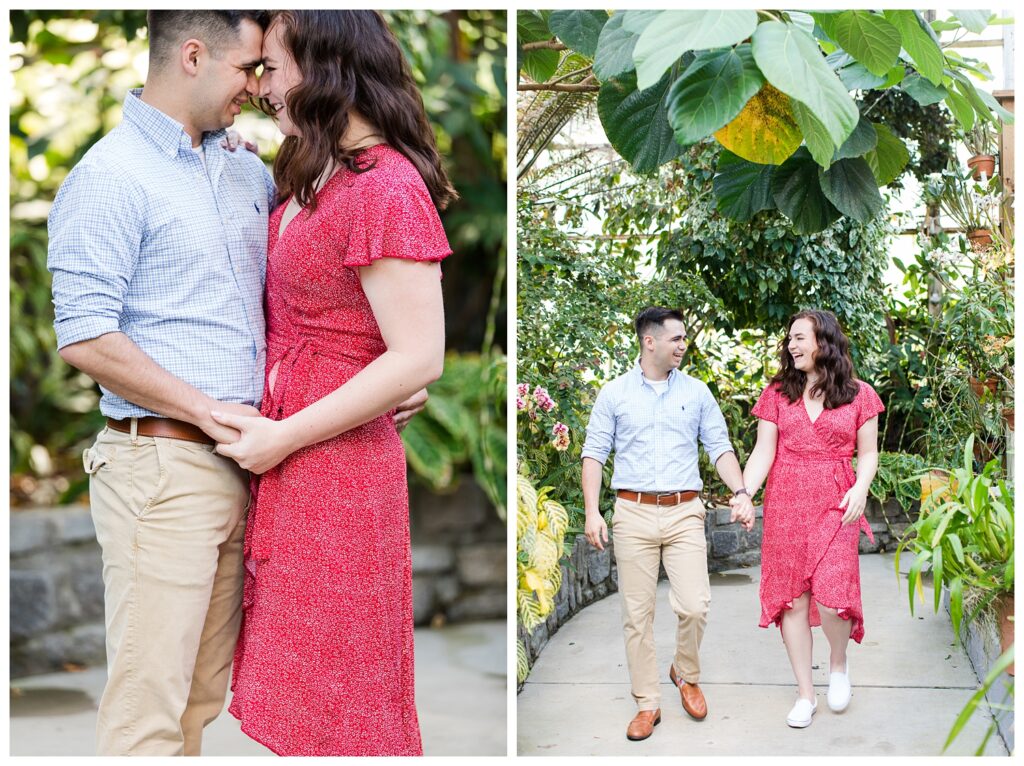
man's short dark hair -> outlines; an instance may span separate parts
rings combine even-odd
[[[195,10],[151,10],[146,13],[150,47],[150,68],[160,68],[168,63],[181,43],[190,38],[201,40],[216,58],[222,50],[237,43],[243,19],[252,21],[265,30],[269,22],[269,13],[265,11],[247,11],[243,10],[225,11]]]
[[[661,307],[645,307],[637,316],[634,322],[634,325],[638,340],[642,342],[643,336],[652,334],[654,330],[654,326],[663,327],[665,321],[669,319],[674,319],[682,322],[684,321],[682,313],[678,310]]]

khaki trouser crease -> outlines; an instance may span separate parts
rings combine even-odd
[[[670,603],[677,618],[676,642],[673,661],[677,674],[689,683],[698,683],[700,675],[699,648],[703,636],[710,604],[710,586],[708,577],[704,528],[705,509],[699,499],[670,506],[644,505],[620,498],[616,500],[613,520],[614,545],[622,607],[623,629],[633,697],[641,710],[652,710],[660,707],[660,687],[653,627],[659,566],[663,561],[670,584]]]
[[[147,437],[104,429],[83,457],[90,480],[90,502],[103,559],[107,640],[108,681],[99,705],[97,724],[97,752],[101,755],[200,755],[202,728],[222,710],[241,615],[242,551],[248,483],[246,474],[231,461],[214,453],[212,447],[174,439]]]

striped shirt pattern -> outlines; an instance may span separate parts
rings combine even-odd
[[[615,452],[612,488],[647,492],[667,492],[683,490],[701,490],[703,486],[698,469],[698,441],[702,444],[714,465],[724,452],[733,451],[726,423],[719,406],[705,383],[677,370],[670,371],[667,389],[659,395],[644,379],[638,363],[633,369],[603,386],[592,409],[582,456],[592,458],[603,464],[611,453]]]
[[[161,367],[216,400],[258,405],[262,397],[265,360],[265,329],[262,299],[266,265],[268,216],[275,192],[271,175],[257,155],[245,151],[229,152],[220,146],[225,130],[204,133],[205,165],[181,124],[140,99],[139,88],[126,95],[123,122],[89,150],[62,184],[49,215],[48,267],[52,275],[58,348],[113,332],[123,332]],[[101,413],[116,419],[157,415],[102,388]]]

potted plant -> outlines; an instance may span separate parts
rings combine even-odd
[[[995,174],[996,159],[994,155],[996,147],[997,135],[994,125],[986,121],[978,120],[972,129],[964,134],[963,142],[972,156],[967,161],[967,165],[970,170],[974,180],[984,180],[991,179]]]
[[[930,192],[938,198],[941,209],[966,235],[975,251],[983,250],[992,245],[992,230],[996,228],[1002,194],[999,178],[992,177],[982,182],[974,180],[970,171],[963,171],[950,167],[943,171],[940,177],[929,184]]]
[[[938,611],[944,587],[949,591],[950,612],[957,640],[961,638],[961,630],[986,608],[995,609],[1004,625],[1001,631],[1004,651],[1013,640],[1012,624],[1014,583],[1014,493],[999,476],[1001,460],[991,459],[978,474],[974,470],[974,438],[973,434],[964,446],[962,465],[952,470],[935,469],[915,480],[926,480],[919,518],[908,528],[896,551],[896,569],[898,573],[901,555],[908,551],[915,556],[908,573],[910,608],[913,614],[915,592],[921,592],[923,572],[930,571],[934,579],[934,609]],[[971,613],[964,619],[964,587],[975,588],[981,595]],[[946,482],[937,481],[937,470],[946,475]]]

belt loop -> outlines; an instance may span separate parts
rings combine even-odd
[[[130,436],[131,442],[133,446],[138,446],[138,420],[135,416],[130,419]]]

